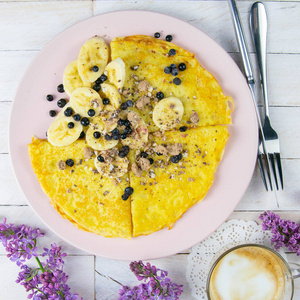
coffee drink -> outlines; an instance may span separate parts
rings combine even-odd
[[[209,293],[212,300],[281,300],[284,293],[285,287],[285,267],[275,254],[268,250],[263,248],[252,246],[247,246],[236,249],[230,252],[219,261],[212,272],[209,285]]]

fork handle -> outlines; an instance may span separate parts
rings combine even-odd
[[[269,106],[267,86],[267,75],[266,64],[266,60],[267,28],[267,16],[265,8],[262,2],[255,2],[251,8],[250,21],[250,25],[256,51],[260,74],[264,101],[265,107],[265,117],[269,118]]]

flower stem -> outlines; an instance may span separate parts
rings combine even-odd
[[[44,269],[38,257],[35,257],[37,261],[42,272],[44,273],[45,270]]]

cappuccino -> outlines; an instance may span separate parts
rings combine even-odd
[[[216,265],[211,275],[209,287],[209,293],[212,300],[277,300],[281,299],[284,293],[285,285],[285,277],[284,268],[281,261],[271,252],[265,249],[251,246],[247,246],[233,250],[223,257]]]

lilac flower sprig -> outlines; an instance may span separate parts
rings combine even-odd
[[[262,230],[270,230],[272,234],[271,242],[276,250],[284,246],[288,248],[291,252],[295,252],[298,255],[300,255],[300,226],[296,223],[289,220],[281,219],[279,215],[269,211],[262,213],[259,218],[263,221],[262,224]]]
[[[66,300],[74,300],[79,299],[78,294],[73,294],[70,292],[70,288],[67,284],[68,277],[63,270],[64,263],[63,259],[66,255],[65,253],[61,253],[61,247],[59,247],[55,244],[52,244],[50,249],[45,248],[41,256],[46,258],[46,262],[41,262],[37,253],[37,238],[45,235],[38,229],[33,229],[24,225],[17,226],[13,224],[7,224],[5,218],[2,224],[0,222],[0,240],[8,253],[7,256],[20,267],[21,270],[18,275],[16,282],[24,286],[27,292],[29,292],[28,299],[39,300],[47,299]],[[34,257],[35,257],[39,267],[37,268],[31,268],[24,263]]]
[[[126,300],[133,299],[140,300],[145,299],[154,300],[158,299],[173,300],[178,300],[180,295],[183,291],[183,286],[175,283],[171,282],[171,279],[167,277],[168,273],[167,271],[159,269],[149,263],[144,264],[142,261],[135,261],[130,263],[130,269],[135,275],[139,281],[145,281],[138,286],[134,286],[132,289],[127,286],[123,286],[119,291],[119,300]]]

